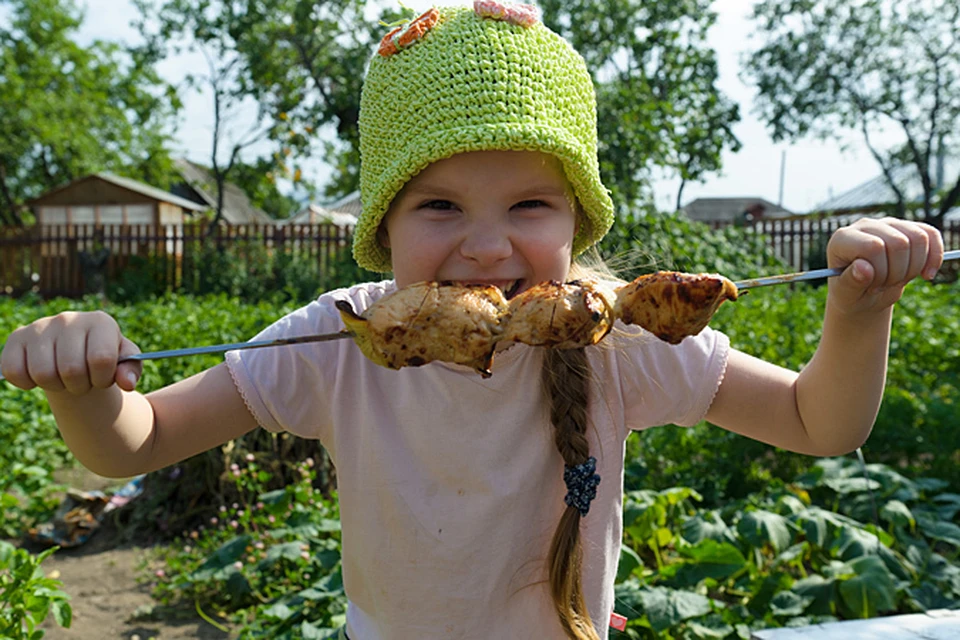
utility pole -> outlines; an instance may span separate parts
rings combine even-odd
[[[782,150],[781,160],[780,179],[779,191],[778,206],[783,207],[783,199],[785,176],[785,172],[786,150]]]

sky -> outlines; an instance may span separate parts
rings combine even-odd
[[[719,18],[710,35],[710,43],[717,53],[720,76],[718,86],[726,96],[740,105],[741,121],[733,130],[743,145],[738,153],[724,153],[722,172],[710,175],[703,183],[690,183],[684,188],[683,204],[699,197],[761,197],[775,203],[780,203],[781,171],[783,167],[782,205],[793,212],[805,212],[831,197],[842,193],[878,175],[879,169],[858,135],[852,131],[841,142],[806,140],[795,143],[774,143],[753,109],[755,90],[741,81],[739,75],[743,56],[758,44],[751,39],[750,9],[755,0],[715,0],[714,8]],[[185,106],[175,137],[176,153],[209,165],[212,133],[211,100],[209,93],[185,90],[182,95]],[[137,14],[131,0],[80,0],[86,8],[86,18],[79,37],[81,42],[97,39],[135,43],[141,39],[130,23]],[[170,82],[181,83],[188,73],[205,69],[204,59],[195,53],[166,60],[159,67],[160,74]],[[657,205],[668,210],[674,207],[679,180],[663,175],[654,184]],[[304,179],[322,183],[329,172],[322,164],[316,163],[305,168]],[[427,0],[408,0],[405,4],[419,10],[435,4]],[[892,133],[887,142],[895,142]],[[246,112],[254,113],[253,105]]]

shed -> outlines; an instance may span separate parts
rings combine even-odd
[[[331,223],[340,226],[356,226],[361,209],[360,193],[356,191],[326,206],[311,204],[287,220],[285,224],[306,224]]]
[[[36,217],[38,225],[122,224],[159,226],[169,224],[181,225],[189,217],[199,212],[205,211],[208,207],[140,182],[108,173],[97,173],[83,177],[44,194],[28,203]]]
[[[681,210],[692,220],[710,223],[724,223],[747,222],[764,219],[792,217],[794,213],[761,197],[713,197],[709,198],[698,198],[685,205]]]

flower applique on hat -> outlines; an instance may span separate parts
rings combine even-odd
[[[436,8],[431,8],[414,20],[402,25],[397,26],[386,34],[381,40],[378,50],[379,55],[386,57],[396,54],[402,49],[406,48],[424,36],[429,30],[435,26],[441,15]]]
[[[519,4],[500,2],[493,0],[474,0],[474,10],[478,16],[506,22],[526,27],[534,26],[539,20],[539,13],[535,6],[528,4]]]

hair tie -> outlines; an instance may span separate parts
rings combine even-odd
[[[573,466],[565,465],[564,479],[568,492],[564,499],[566,504],[577,509],[582,517],[587,515],[590,503],[596,496],[596,489],[601,479],[599,475],[595,473],[596,469],[596,458],[591,456],[583,463]]]

